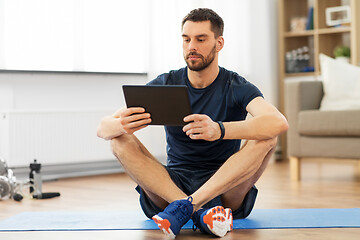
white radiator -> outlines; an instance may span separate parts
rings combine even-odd
[[[111,152],[109,142],[98,138],[96,135],[96,129],[99,122],[102,117],[111,113],[111,111],[89,111],[84,110],[80,111],[20,111],[2,112],[0,116],[0,155],[7,160],[9,167],[28,167],[30,162],[36,159],[42,164],[47,165],[75,163],[94,162],[111,160],[115,159]]]

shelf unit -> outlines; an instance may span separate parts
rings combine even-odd
[[[278,0],[278,23],[279,77],[279,108],[284,114],[284,85],[285,79],[296,77],[314,77],[315,80],[321,73],[320,69],[319,56],[320,52],[334,58],[333,51],[336,46],[344,45],[350,47],[351,51],[350,63],[356,65],[360,65],[360,0]],[[310,49],[310,66],[314,67],[314,72],[302,72],[290,73],[286,72],[286,52],[303,47],[306,46]],[[331,7],[342,6],[349,5],[351,10],[351,23],[343,26],[332,27],[326,26],[326,8]],[[313,30],[291,31],[291,19],[301,17],[308,18],[309,8],[313,6]],[[286,138],[284,133],[280,140],[283,160],[287,158],[286,153]]]

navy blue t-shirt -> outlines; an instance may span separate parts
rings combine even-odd
[[[187,67],[181,69],[172,71],[161,75],[147,84],[150,85],[185,85],[188,87],[191,109],[194,114],[206,114],[214,121],[220,121],[227,122],[244,120],[247,114],[246,107],[250,101],[259,96],[263,96],[259,89],[236,73],[221,67],[218,75],[214,82],[205,88],[195,88],[191,85],[187,76]],[[180,126],[165,126],[167,145],[167,155],[168,153],[167,165],[172,168],[202,169],[215,170],[219,168],[229,157],[239,150],[241,140],[219,140],[213,141],[197,140],[193,140],[185,134]]]

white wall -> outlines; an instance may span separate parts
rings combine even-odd
[[[125,105],[122,92],[122,84],[145,84],[148,76],[139,74],[110,74],[78,73],[42,72],[20,72],[0,71],[0,112],[15,111],[44,111],[48,110],[52,111],[101,110],[108,110],[108,114]],[[154,155],[161,159],[165,159],[166,154],[164,132],[162,127],[155,127],[151,126],[141,131],[137,134],[140,139]],[[8,144],[1,143],[3,148]],[[32,156],[29,156],[29,161],[32,161]],[[46,158],[42,163],[46,165]],[[97,130],[94,129],[94,136]],[[24,166],[29,164],[27,161]]]
[[[87,109],[91,110],[104,109],[115,109],[124,103],[122,93],[122,84],[144,84],[147,80],[146,75],[112,74],[76,73],[46,72],[0,72],[0,109],[5,110],[9,109],[14,110],[44,110],[48,109],[55,110],[66,110]]]

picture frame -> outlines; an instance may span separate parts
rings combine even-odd
[[[351,21],[351,15],[350,6],[347,5],[345,6],[332,7],[326,8],[326,22],[327,26],[334,26],[352,22]]]

